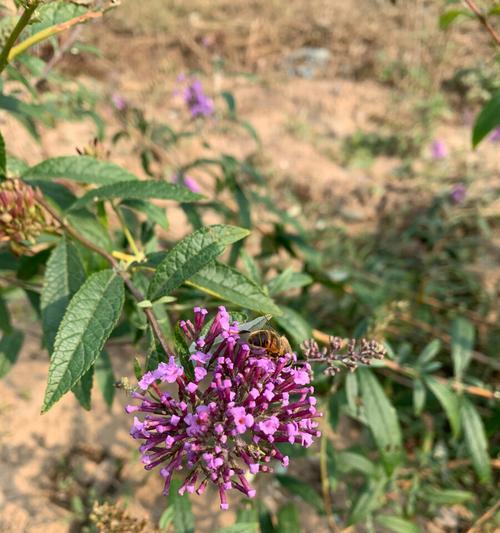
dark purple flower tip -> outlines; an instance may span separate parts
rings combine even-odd
[[[450,198],[453,203],[458,204],[462,203],[465,199],[467,193],[467,189],[465,185],[463,183],[459,183],[459,184],[454,185],[451,191],[450,192]]]
[[[255,491],[247,481],[246,474],[272,472],[271,461],[276,460],[286,467],[289,460],[276,446],[283,441],[307,447],[319,436],[316,403],[310,383],[311,369],[310,365],[296,366],[296,354],[288,354],[275,360],[243,343],[237,323],[232,322],[225,308],[221,306],[207,330],[204,326],[208,311],[195,307],[193,321],[184,321],[180,325],[192,350],[191,359],[194,364],[194,381],[190,380],[173,356],[152,371],[144,374],[139,383],[144,393],[134,395],[140,405],[126,407],[128,413],[142,413],[142,420],[135,416],[131,432],[133,438],[142,441],[140,448],[143,462],[147,470],[160,466],[160,473],[164,480],[164,495],[168,493],[174,470],[187,470],[180,492],[201,494],[210,482],[218,486],[221,509],[228,509],[227,490],[237,489],[248,497],[255,497]],[[165,383],[176,383],[177,394],[169,394],[159,389]]]

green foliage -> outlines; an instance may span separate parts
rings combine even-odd
[[[194,533],[195,527],[194,519],[189,498],[187,493],[181,496],[177,493],[181,485],[181,481],[173,478],[169,494],[169,504],[173,509],[173,523],[176,532],[183,533]]]
[[[59,326],[71,299],[85,281],[86,274],[77,249],[67,238],[63,237],[60,242],[54,249],[47,263],[45,275],[45,281],[41,297],[42,324],[44,335],[44,342],[50,354],[53,352],[54,342]]]
[[[155,300],[162,295],[166,295],[189,279],[223,252],[226,246],[247,236],[249,232],[241,228],[219,225],[200,229],[184,239],[168,252],[157,267],[148,289],[148,297]]]
[[[320,513],[324,513],[324,507],[321,498],[313,487],[305,481],[289,475],[277,474],[276,477],[280,484],[288,490],[292,494],[296,495],[315,509]]]
[[[236,305],[244,307],[262,314],[280,315],[281,311],[267,295],[265,291],[238,271],[226,265],[216,262],[212,262],[202,269],[194,276],[189,279],[188,284],[218,299],[228,301]]]
[[[484,106],[476,119],[472,133],[472,143],[473,147],[476,147],[495,127],[500,126],[500,90],[493,94],[491,98]]]
[[[464,429],[465,439],[474,467],[479,478],[484,483],[490,483],[492,479],[492,472],[490,463],[490,459],[488,451],[488,444],[483,423],[474,405],[468,399],[462,398],[461,414],[463,427]]]
[[[396,411],[393,405],[391,404],[378,381],[371,371],[362,368],[359,372],[360,385],[363,404],[363,410],[365,418],[374,438],[376,444],[381,454],[384,465],[388,474],[392,473],[401,460],[402,446],[402,435]]]
[[[59,328],[54,344],[54,348],[49,369],[48,383],[42,408],[42,412],[46,411],[64,394],[74,387],[97,359],[120,316],[124,299],[123,280],[111,270],[105,270],[91,275],[71,300],[67,308]]]
[[[288,503],[279,509],[278,514],[278,524],[277,531],[280,533],[299,533],[302,531],[300,526],[299,515],[298,509],[292,503]]]
[[[179,185],[162,182],[144,181],[132,180],[134,181],[123,181],[111,184],[89,191],[76,201],[71,207],[71,209],[79,209],[91,202],[96,202],[104,200],[122,199],[127,200],[154,199],[173,200],[180,202],[186,202],[195,201],[203,197],[202,196],[192,192],[188,189]],[[107,174],[108,170],[103,170],[101,172]]]
[[[126,170],[113,163],[98,160],[90,156],[67,156],[48,159],[28,169],[22,176],[27,179],[50,180],[57,178],[65,178],[78,183],[92,183],[100,185],[109,185],[124,181],[136,180],[138,178]]]
[[[10,370],[17,360],[21,348],[23,343],[24,337],[23,333],[19,331],[12,331],[9,333],[4,334],[0,342],[0,378],[4,377]]]

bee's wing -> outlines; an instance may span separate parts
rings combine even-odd
[[[258,317],[248,322],[243,323],[239,324],[239,329],[240,333],[249,333],[252,331],[259,329],[265,329],[266,327],[270,327],[269,322],[273,315],[268,314],[263,316]],[[211,349],[213,351],[222,341],[222,337],[219,335],[215,340],[213,345]],[[194,342],[189,346],[189,351],[192,355],[196,350],[196,347]]]
[[[250,332],[259,329],[264,329],[269,326],[269,322],[273,315],[268,314],[263,316],[258,317],[248,322],[240,324],[239,328],[241,332],[246,331]]]

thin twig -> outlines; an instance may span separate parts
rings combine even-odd
[[[482,387],[466,385],[460,382],[448,380],[438,376],[434,376],[436,380],[443,384],[452,388],[457,391],[462,391],[472,395],[479,396],[489,399],[500,399],[500,391],[493,391]],[[396,372],[396,373],[415,378],[417,374],[416,370],[408,367],[403,367],[396,362],[388,359],[383,360],[384,367]],[[330,336],[328,334],[318,330],[313,330],[313,337],[318,341],[325,344],[329,343]]]
[[[332,512],[332,504],[330,490],[330,485],[328,471],[328,463],[327,449],[328,439],[324,434],[321,438],[320,457],[320,467],[323,501],[329,527],[333,533],[338,533],[339,531]]]
[[[52,57],[46,64],[41,75],[35,80],[34,85],[37,86],[42,82],[46,80],[48,76],[51,71],[63,58],[66,53],[73,45],[81,34],[83,27],[79,25],[74,27],[72,31],[66,39],[54,53]]]
[[[108,261],[118,275],[121,277],[131,293],[138,302],[144,301],[145,297],[140,290],[136,288],[130,279],[127,273],[121,269],[119,264],[111,254],[85,238],[76,231],[49,205],[43,197],[38,199],[40,204],[60,225],[66,232],[86,247],[100,255]],[[142,308],[154,333],[158,339],[165,353],[170,353],[171,349],[151,308]]]
[[[474,0],[463,0],[464,2],[474,14],[479,21],[485,28],[490,34],[497,45],[500,45],[500,38],[493,27],[490,23],[485,15],[484,15],[473,1]]]
[[[499,500],[479,518],[467,532],[468,533],[479,533],[483,531],[482,526],[494,516],[500,506],[500,500]]]

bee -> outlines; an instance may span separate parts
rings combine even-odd
[[[282,356],[287,353],[292,353],[292,349],[288,340],[286,337],[279,334],[268,324],[269,317],[263,317],[254,327],[248,330],[243,330],[242,333],[245,333],[246,338],[245,341],[250,347],[262,351],[272,358],[277,358]]]

